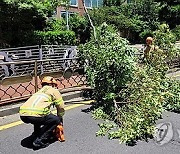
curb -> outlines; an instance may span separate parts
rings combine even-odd
[[[170,77],[175,78],[180,77],[180,68],[174,68],[176,69],[169,70],[166,75],[168,76],[166,77]]]
[[[180,73],[180,68],[176,67],[176,68],[169,69],[167,72],[167,74]]]
[[[69,88],[61,90],[60,91],[62,95],[63,99],[66,105],[66,102],[68,102],[73,99],[77,98],[81,98],[83,97],[83,94],[85,90],[91,90],[91,88],[87,87],[76,87],[72,88]],[[12,105],[7,105],[0,107],[0,117],[9,116],[7,115],[17,114],[19,112],[19,108],[24,102],[25,101],[21,101],[21,102],[14,105],[10,104]],[[80,99],[82,100],[84,99]]]

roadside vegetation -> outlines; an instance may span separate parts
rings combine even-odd
[[[90,32],[91,28],[86,16],[82,17],[75,15],[69,18],[69,29],[68,31],[65,19],[56,19],[56,7],[62,3],[68,8],[69,6],[67,0],[25,0],[1,0],[0,3],[0,48],[21,46],[39,44],[64,44],[77,45],[82,44],[88,41],[90,37]],[[153,36],[153,31],[157,30],[159,25],[163,23],[168,24],[171,31],[175,34],[176,40],[180,40],[180,34],[179,36],[180,28],[179,29],[180,21],[180,5],[177,0],[131,0],[131,3],[124,3],[125,0],[118,0],[114,1],[108,0],[104,0],[104,5],[100,8],[96,8],[88,11],[95,26],[100,26],[104,21],[109,25],[115,26],[119,33],[121,37],[125,38],[131,43],[144,43],[146,36]]]
[[[129,46],[129,42],[125,39],[119,36],[117,31],[110,27],[106,24],[102,24],[97,30],[97,40],[92,37],[90,41],[80,47],[82,59],[87,62],[85,69],[90,86],[94,88],[94,94],[93,96],[96,101],[95,109],[93,112],[93,119],[100,119],[104,121],[99,126],[99,131],[97,132],[97,136],[102,136],[107,135],[111,139],[118,138],[120,142],[129,143],[133,143],[140,139],[147,139],[152,136],[155,130],[155,123],[161,116],[163,111],[166,110],[180,111],[180,82],[166,77],[166,73],[169,68],[166,62],[168,58],[173,57],[178,55],[179,50],[174,48],[173,42],[169,41],[174,37],[171,32],[171,38],[162,37],[168,35],[170,34],[169,30],[162,28],[166,25],[161,25],[158,30],[154,32],[155,38],[161,37],[159,41],[164,40],[163,43],[157,51],[152,54],[150,61],[140,64],[138,63],[135,55],[136,49]],[[157,38],[157,44],[159,43]]]
[[[60,4],[60,0],[53,0],[55,1],[47,0],[42,1],[40,0],[1,0],[0,3],[0,44],[0,48],[11,47],[16,47],[21,46],[42,44],[77,45],[80,43],[84,43],[87,39],[90,34],[88,23],[85,17],[81,17],[76,15],[69,19],[70,26],[69,24],[69,29],[67,29],[66,23],[64,19],[56,19],[56,7]]]

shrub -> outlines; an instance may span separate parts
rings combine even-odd
[[[177,25],[176,28],[175,27],[172,31],[175,36],[176,36],[176,40],[180,41],[180,25]]]
[[[69,29],[75,33],[76,38],[76,42],[77,44],[84,43],[90,38],[90,25],[89,27],[88,22],[85,17],[80,16],[76,14],[72,15],[74,16],[70,16],[69,21]],[[47,25],[45,29],[43,30],[48,31],[63,31],[67,30],[66,21],[63,19],[56,19],[54,18],[50,20],[47,23]]]
[[[163,105],[165,109],[171,111],[180,112],[180,88],[179,90],[180,85],[180,81],[174,81],[174,79],[170,79],[168,77],[164,82],[164,88],[165,86],[164,94],[165,100],[164,98]]]
[[[69,24],[70,28],[69,26],[70,30],[71,30],[75,32],[78,43],[86,43],[87,41],[88,39],[89,41],[90,35],[90,26],[87,19],[85,18],[87,17],[83,17],[75,14],[74,15],[70,17]]]
[[[48,31],[62,31],[66,30],[66,24],[64,19],[60,19],[52,18],[51,20],[47,21],[47,24],[45,29],[43,30]]]
[[[180,50],[176,45],[175,47],[176,37],[169,28],[170,27],[166,24],[161,24],[160,26],[159,24],[159,29],[155,31],[154,32],[155,44],[159,46],[159,48],[163,50],[163,51],[167,56],[167,60],[170,62],[169,60],[172,60],[179,57],[180,55]]]
[[[153,37],[153,32],[149,30],[143,30],[145,31],[141,32],[139,36],[140,36],[141,42],[145,44],[145,42],[146,38],[150,36],[151,37]]]
[[[45,44],[49,44],[60,45],[60,44],[67,45],[74,45],[76,44],[76,40],[75,33],[72,31],[49,31],[45,32],[41,31],[36,31],[34,35],[35,35],[35,42],[36,42],[41,45]]]

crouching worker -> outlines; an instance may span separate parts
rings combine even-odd
[[[56,80],[52,77],[48,76],[43,78],[42,83],[42,89],[41,89],[30,97],[20,108],[20,112],[19,110],[21,120],[25,123],[30,123],[34,125],[34,130],[33,134],[36,138],[33,143],[33,146],[37,148],[42,147],[46,147],[48,144],[49,139],[52,137],[53,131],[57,126],[63,122],[62,116],[64,115],[64,103],[61,95],[59,91],[54,87],[58,86]],[[51,113],[50,108],[53,105],[55,105],[57,110],[57,116]]]

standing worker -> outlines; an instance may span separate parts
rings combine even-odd
[[[158,49],[158,47],[155,47],[153,44],[153,38],[151,37],[147,37],[146,40],[146,45],[144,51],[144,58],[148,60],[149,60],[151,52],[152,52]]]
[[[20,112],[19,110],[21,120],[25,123],[30,123],[34,125],[34,132],[33,134],[37,137],[33,143],[33,146],[37,148],[42,147],[48,146],[48,142],[53,133],[53,131],[60,123],[61,125],[63,121],[64,109],[64,103],[61,95],[59,91],[54,87],[57,86],[57,82],[53,77],[47,76],[42,79],[42,89],[41,89],[30,97],[20,108]],[[55,105],[57,110],[57,116],[51,113],[50,108],[53,105]]]

